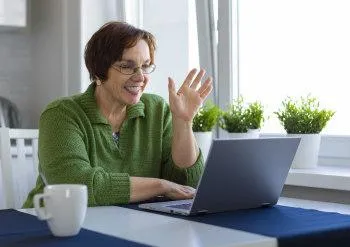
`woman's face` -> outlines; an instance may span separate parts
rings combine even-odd
[[[120,72],[120,68],[141,68],[139,67],[150,65],[151,61],[149,49],[148,44],[143,40],[139,40],[135,46],[124,50],[122,60],[114,63],[112,67],[108,69],[107,75],[107,79],[102,86],[104,87],[104,91],[108,93],[112,101],[116,101],[123,105],[132,105],[138,103],[143,92],[146,86],[150,79],[149,74],[144,74],[140,69],[136,69],[134,74],[130,75],[127,75]]]

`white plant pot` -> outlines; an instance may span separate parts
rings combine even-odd
[[[225,130],[221,131],[221,137],[228,139],[243,139],[241,138],[248,139],[259,138],[260,134],[260,130],[258,129],[250,129],[245,133],[230,133]]]
[[[209,151],[212,141],[212,132],[194,132],[194,134],[197,144],[199,147],[201,149],[204,161],[206,161]]]
[[[292,168],[306,169],[311,168],[315,168],[317,167],[319,151],[320,146],[321,136],[320,134],[289,134],[286,136],[295,137],[301,137],[301,140],[293,161],[292,166]]]
[[[249,138],[259,138],[260,136],[260,129],[248,129],[247,134],[249,134]]]

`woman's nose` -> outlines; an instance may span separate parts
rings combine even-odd
[[[144,74],[141,68],[140,67],[135,69],[135,73],[133,75],[134,79],[143,80],[144,80]]]

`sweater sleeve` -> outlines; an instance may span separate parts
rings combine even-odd
[[[185,168],[177,167],[172,158],[171,152],[172,138],[172,122],[171,113],[168,105],[165,109],[164,120],[164,124],[162,146],[162,178],[181,184],[190,186],[196,188],[203,171],[203,162],[204,164],[203,157],[201,151],[195,163],[191,167]]]
[[[92,129],[87,119],[80,119],[74,112],[58,106],[47,110],[41,115],[39,131],[39,152],[40,168],[47,180],[49,184],[67,183],[84,184],[88,187],[88,206],[104,205],[108,205],[120,203],[128,203],[130,196],[130,180],[128,173],[114,173],[106,171],[96,164],[89,160],[88,151],[92,152],[90,147],[97,144],[88,142],[87,136],[93,136]]]

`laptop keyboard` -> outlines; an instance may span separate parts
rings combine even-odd
[[[182,203],[184,204],[179,204],[169,205],[165,207],[174,208],[187,210],[191,210],[190,209],[192,205],[192,203]]]

